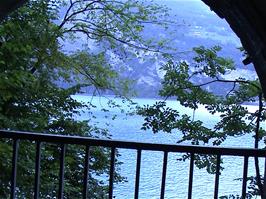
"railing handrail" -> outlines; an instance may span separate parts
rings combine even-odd
[[[86,137],[76,136],[61,135],[38,133],[16,131],[0,130],[0,138],[9,138],[21,140],[26,140],[43,142],[67,144],[84,145],[94,146],[111,147],[128,149],[145,150],[156,151],[173,152],[190,153],[203,154],[220,155],[241,156],[262,157],[266,157],[266,149],[241,148],[227,147],[205,146],[192,145],[170,144],[162,144],[154,143],[138,142],[126,141],[106,139],[98,139]]]
[[[164,199],[166,179],[168,156],[168,152],[179,153],[189,153],[190,155],[189,177],[188,188],[188,199],[192,199],[193,177],[193,173],[195,161],[195,154],[200,154],[215,155],[217,160],[215,175],[214,199],[218,199],[219,183],[219,179],[221,167],[221,156],[231,155],[232,156],[240,156],[244,157],[243,171],[242,190],[241,198],[246,198],[247,183],[248,163],[249,157],[262,157],[266,158],[266,150],[264,149],[221,147],[206,146],[171,144],[161,144],[113,140],[89,138],[88,137],[61,135],[38,133],[16,131],[0,130],[0,138],[13,139],[12,171],[10,186],[10,199],[16,199],[16,188],[17,168],[19,145],[20,140],[25,140],[34,141],[36,145],[35,168],[35,174],[34,197],[35,199],[39,199],[40,177],[41,149],[41,143],[55,143],[60,145],[60,153],[59,157],[60,163],[59,181],[58,198],[63,198],[64,194],[64,174],[66,146],[67,144],[76,145],[81,145],[85,146],[84,170],[83,183],[83,198],[87,199],[88,189],[89,155],[90,146],[101,147],[106,147],[111,148],[110,166],[109,173],[109,183],[108,198],[113,199],[113,189],[115,165],[115,154],[116,150],[121,148],[137,150],[137,154],[135,188],[135,193],[134,198],[139,199],[139,186],[141,159],[141,151],[159,151],[164,152],[160,199]]]

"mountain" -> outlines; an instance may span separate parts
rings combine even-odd
[[[171,8],[170,15],[171,19],[175,19],[177,22],[177,26],[170,27],[170,31],[175,30],[175,34],[171,36],[171,43],[172,47],[176,48],[176,55],[179,60],[184,60],[191,62],[193,56],[192,49],[194,47],[200,46],[211,47],[215,45],[218,45],[222,47],[221,55],[233,59],[236,65],[237,71],[230,74],[225,75],[229,80],[238,77],[244,77],[248,79],[255,79],[256,74],[252,65],[244,66],[242,62],[242,54],[238,48],[241,47],[241,43],[235,34],[226,22],[227,21],[221,19],[202,2],[198,0],[177,0],[175,1],[157,1],[157,3],[166,5],[170,10]],[[134,78],[136,82],[135,87],[139,97],[158,97],[158,91],[161,87],[160,81],[161,82],[163,75],[163,71],[159,70],[163,61],[155,58],[153,61],[149,61],[143,62],[142,59],[137,60],[133,63],[128,63],[131,67],[127,74],[129,78]],[[148,27],[143,34],[148,35],[158,35],[158,38],[163,39],[169,37],[166,33],[152,27]],[[231,85],[222,86],[218,83],[206,88],[218,94],[223,94],[233,86]],[[196,80],[199,84],[207,80],[198,78],[199,79]]]
[[[152,25],[145,27],[143,36],[148,38],[153,36],[159,40],[167,38],[171,40],[171,47],[176,49],[174,53],[177,60],[185,60],[190,63],[193,57],[192,48],[199,46],[211,47],[215,45],[220,45],[223,49],[221,53],[224,57],[232,58],[236,62],[237,71],[231,74],[227,74],[226,78],[232,79],[240,76],[249,79],[255,79],[256,74],[252,66],[244,66],[241,61],[242,55],[238,48],[241,47],[241,43],[237,37],[226,22],[227,21],[221,19],[213,12],[200,0],[163,0],[159,1],[154,1],[158,4],[165,5],[170,9],[170,19],[176,21],[176,23],[170,26],[167,31],[164,30]],[[124,78],[134,79],[135,83],[132,89],[136,91],[138,97],[158,97],[158,92],[161,87],[161,81],[165,72],[159,70],[164,63],[164,60],[152,52],[144,52],[139,54],[138,58],[132,59],[121,58],[114,52],[110,50],[106,50],[106,55],[115,69],[120,70],[120,66],[124,66],[123,71],[119,71]],[[206,88],[219,94],[224,94],[231,85],[226,86],[214,85]],[[82,45],[83,40],[81,38],[79,43],[68,45],[67,48],[72,49],[78,49],[78,46]],[[194,81],[201,83],[206,80],[199,78]],[[89,44],[91,49],[94,49],[94,44],[93,42]],[[84,91],[90,93],[91,91],[90,87]]]

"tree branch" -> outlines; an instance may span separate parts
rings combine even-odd
[[[182,87],[179,89],[188,89],[193,88],[200,87],[211,84],[216,82],[231,83],[235,83],[233,84],[240,83],[249,84],[253,86],[259,90],[260,92],[261,88],[260,87],[253,83],[249,81],[243,80],[224,80],[217,78],[216,79],[211,81],[196,85],[194,85],[187,87]]]
[[[254,148],[258,149],[259,143],[259,136],[260,122],[262,114],[263,103],[262,102],[262,91],[259,95],[259,108],[257,116],[256,124],[255,135],[255,139]],[[260,192],[261,197],[263,198],[264,195],[262,182],[261,181],[260,174],[259,161],[258,157],[254,157],[255,164],[256,176],[257,181],[259,190]]]
[[[72,13],[68,16],[68,15],[73,7],[74,5],[75,4],[80,2],[81,1],[70,2],[70,5],[68,9],[65,14],[64,18],[60,25],[59,24],[58,29],[61,29],[65,24],[66,23],[73,17],[78,15],[79,14],[83,13],[89,10],[88,9],[88,8],[95,3],[102,1],[100,0],[97,0],[93,1],[87,4],[83,9],[76,11]]]
[[[234,91],[236,86],[236,82],[234,82],[233,85],[232,89],[226,94],[226,97],[228,97],[231,93],[232,92]]]

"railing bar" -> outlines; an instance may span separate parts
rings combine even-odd
[[[63,199],[64,191],[64,171],[65,157],[66,145],[64,144],[61,145],[60,158],[60,164],[59,179],[59,186],[58,199]]]
[[[194,157],[195,157],[194,153],[191,153],[190,164],[189,179],[188,195],[188,199],[192,199],[192,193],[193,179],[194,163]]]
[[[38,199],[39,198],[39,194],[40,178],[40,169],[41,153],[41,142],[37,141],[36,144],[36,149],[35,166],[35,177],[34,194],[34,199]]]
[[[214,199],[218,199],[219,182],[220,171],[220,167],[221,157],[220,155],[217,155],[216,171],[215,182],[214,198]]]
[[[137,199],[139,198],[139,188],[140,174],[141,158],[141,152],[142,152],[141,150],[137,150],[137,158],[136,167],[136,171],[135,186],[135,194],[134,198]]]
[[[247,182],[248,164],[248,160],[249,156],[256,157],[261,157],[265,156],[265,150],[255,149],[228,148],[208,147],[199,147],[179,145],[168,145],[154,144],[144,143],[113,141],[102,140],[92,139],[83,138],[75,136],[54,136],[43,134],[40,135],[40,137],[33,133],[14,132],[2,131],[0,129],[0,137],[9,138],[13,139],[12,173],[10,190],[11,192],[10,197],[15,199],[16,193],[16,183],[17,167],[19,144],[19,140],[38,140],[39,143],[44,142],[58,143],[62,143],[60,161],[60,166],[59,193],[58,197],[63,199],[64,171],[65,145],[75,143],[73,139],[77,139],[77,144],[82,144],[87,141],[92,146],[110,146],[112,150],[111,153],[112,154],[111,161],[110,173],[109,188],[109,198],[113,196],[114,167],[115,157],[115,149],[120,148],[137,149],[138,151],[145,150],[153,150],[173,152],[184,152],[191,153],[190,166],[189,181],[188,194],[188,198],[192,198],[193,173],[194,167],[194,162],[195,156],[199,151],[207,154],[213,154],[217,155],[217,159],[220,155],[244,156],[243,178],[242,189],[242,198],[246,197]],[[35,175],[35,186],[34,188],[35,194],[39,188],[37,185],[39,185],[40,171],[38,171],[37,164],[40,168],[40,162],[38,163],[38,153],[36,150]],[[214,198],[218,198],[219,178],[219,174],[216,173],[215,184],[215,189]],[[38,198],[37,194],[33,198]],[[139,181],[138,186],[135,190],[139,188]],[[220,170],[220,164],[218,170]],[[162,188],[161,190],[161,196],[162,194]]]
[[[168,152],[165,151],[164,153],[163,168],[162,176],[161,189],[161,197],[159,198],[164,199],[165,191],[166,174],[167,170],[167,166]]]
[[[246,197],[246,189],[247,181],[248,165],[248,156],[245,156],[244,159],[244,163],[243,174],[242,189],[242,198],[245,199]]]
[[[114,176],[114,172],[115,156],[115,147],[112,147],[111,150],[111,160],[110,167],[109,182],[109,199],[112,199],[113,197],[113,186]]]
[[[86,137],[74,136],[54,135],[50,134],[34,133],[14,131],[10,131],[0,130],[0,138],[7,138],[25,140],[33,141],[38,140],[41,142],[57,143],[66,144],[85,145],[89,144],[91,146],[95,146],[110,147],[132,149],[136,149],[156,151],[162,151],[186,153],[203,154],[217,155],[228,156],[244,156],[261,157],[265,157],[265,149],[238,148],[219,147],[203,146],[180,145],[180,144],[176,145],[148,143],[121,141],[116,140],[98,139],[90,138]]]
[[[12,165],[12,170],[11,183],[11,187],[10,192],[11,190],[10,197],[11,199],[15,199],[16,197],[16,184],[17,168],[18,152],[19,145],[19,141],[18,139],[14,139],[13,142],[13,148]]]
[[[90,148],[88,145],[87,145],[86,144],[85,153],[84,169],[83,189],[83,199],[87,199],[88,195],[88,185],[89,165]]]
[[[266,182],[266,157],[263,159],[265,159],[264,162],[264,182]],[[263,183],[263,192],[264,194],[263,199],[266,199],[266,183]]]

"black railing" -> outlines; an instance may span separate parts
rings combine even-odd
[[[163,199],[165,194],[165,188],[167,168],[168,152],[190,153],[189,181],[188,186],[188,199],[192,199],[192,188],[193,182],[194,160],[195,154],[203,154],[216,155],[217,159],[214,192],[214,199],[218,199],[220,167],[221,156],[239,156],[244,157],[243,168],[242,193],[242,198],[246,198],[248,162],[249,157],[262,157],[266,158],[266,150],[258,149],[230,148],[182,145],[174,145],[158,144],[122,141],[111,140],[95,139],[85,137],[44,134],[24,132],[6,131],[1,130],[0,133],[0,138],[9,138],[13,140],[12,176],[11,181],[10,193],[11,199],[16,199],[16,193],[17,161],[18,160],[19,140],[25,140],[34,141],[36,145],[35,172],[34,199],[39,198],[40,176],[41,152],[41,143],[55,143],[60,144],[60,162],[59,183],[58,198],[62,199],[64,195],[64,168],[66,145],[72,144],[77,145],[82,145],[86,147],[86,150],[84,162],[83,199],[87,198],[88,192],[89,156],[90,156],[89,149],[92,146],[107,147],[111,148],[111,156],[109,178],[109,193],[108,198],[113,199],[113,189],[115,165],[115,153],[118,148],[137,150],[136,170],[135,181],[135,193],[134,198],[139,199],[139,185],[140,177],[141,155],[144,150],[164,152],[160,198]]]

